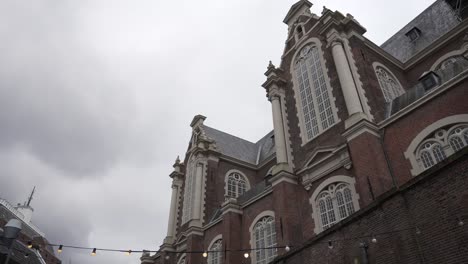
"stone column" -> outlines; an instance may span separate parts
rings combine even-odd
[[[332,53],[334,61],[337,71],[340,83],[342,89],[346,104],[349,115],[350,116],[356,113],[362,113],[363,111],[362,107],[357,90],[349,65],[344,49],[340,41],[336,40],[332,42]]]
[[[203,181],[202,183],[203,175],[203,164],[196,164],[196,169],[195,178],[196,176],[195,183],[195,187],[194,185],[195,190],[194,194],[195,198],[193,206],[193,219],[199,219],[201,224],[201,213],[202,195],[203,195],[202,191],[203,185],[202,187]]]
[[[274,129],[274,133],[276,152],[277,163],[286,163],[288,162],[287,158],[287,154],[284,128],[283,124],[283,120],[281,108],[281,103],[280,96],[277,94],[271,93],[270,98],[269,98],[272,104],[273,121]]]
[[[169,215],[168,226],[167,233],[167,237],[173,237],[175,234],[176,213],[177,207],[177,198],[179,194],[179,186],[174,183],[174,181],[173,180],[172,188],[171,203]]]

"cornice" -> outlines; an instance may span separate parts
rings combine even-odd
[[[453,88],[458,84],[463,81],[468,77],[468,69],[453,78],[444,83],[438,87],[434,88],[430,92],[426,94],[422,97],[394,114],[390,117],[382,121],[378,124],[379,128],[384,128],[389,125],[393,123],[402,117],[405,116],[429,101],[430,101],[439,95]]]

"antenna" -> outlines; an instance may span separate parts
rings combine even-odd
[[[28,199],[28,201],[26,205],[29,206],[30,206],[30,204],[33,198],[33,195],[35,191],[35,185]]]

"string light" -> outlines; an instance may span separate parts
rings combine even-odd
[[[27,247],[30,249],[33,247],[32,241],[28,241]]]
[[[130,256],[132,252],[132,250],[128,250],[126,253],[127,256]]]
[[[59,245],[59,247],[57,251],[59,252],[57,253],[61,253],[63,249],[63,245]]]
[[[96,253],[97,249],[95,248],[93,248],[91,255],[94,256],[96,256]]]
[[[171,257],[168,255],[166,255],[165,258],[167,260]]]
[[[459,217],[458,218],[459,222],[458,220],[458,226],[460,226],[460,227],[464,225],[464,224],[463,220]]]
[[[287,244],[285,247],[285,251],[288,252],[290,251],[290,248]]]
[[[244,253],[244,258],[247,258],[245,259],[249,258],[249,253],[245,252],[247,253]]]
[[[374,235],[371,240],[372,243],[377,243],[377,240]]]
[[[208,254],[207,252],[203,252],[202,256],[205,258],[209,255]]]

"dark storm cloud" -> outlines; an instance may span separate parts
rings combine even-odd
[[[91,173],[106,169],[118,160],[128,141],[129,133],[133,133],[132,128],[127,126],[126,121],[132,119],[134,108],[132,97],[119,83],[115,82],[97,58],[92,56],[92,51],[81,45],[74,32],[74,12],[67,9],[36,4],[34,7],[26,7],[32,3],[17,4],[8,1],[0,3],[0,34],[2,41],[0,45],[1,58],[0,63],[0,124],[2,124],[2,135],[0,143],[3,147],[13,147],[19,145],[31,151],[38,157],[49,164],[73,174]]]
[[[32,204],[35,210],[33,220],[51,242],[93,247],[157,249],[165,235],[170,194],[170,174],[176,155],[184,155],[190,136],[190,121],[195,114],[207,115],[207,124],[252,141],[258,140],[272,128],[270,106],[260,85],[265,79],[264,73],[269,59],[278,66],[288,28],[280,22],[294,1],[241,0],[237,1],[202,0],[198,1],[116,0],[41,0],[33,1],[1,0],[0,5],[0,197],[15,203],[24,201],[34,185],[38,187]],[[391,6],[385,1],[335,1],[314,1],[313,12],[320,14],[322,6],[350,13],[369,30],[369,38],[380,43],[429,4],[428,0],[405,2],[403,10],[395,0]],[[67,264],[69,259],[74,263],[138,263],[138,254],[127,257],[120,254],[99,252],[96,257],[90,257],[90,252],[67,250],[59,257]]]

